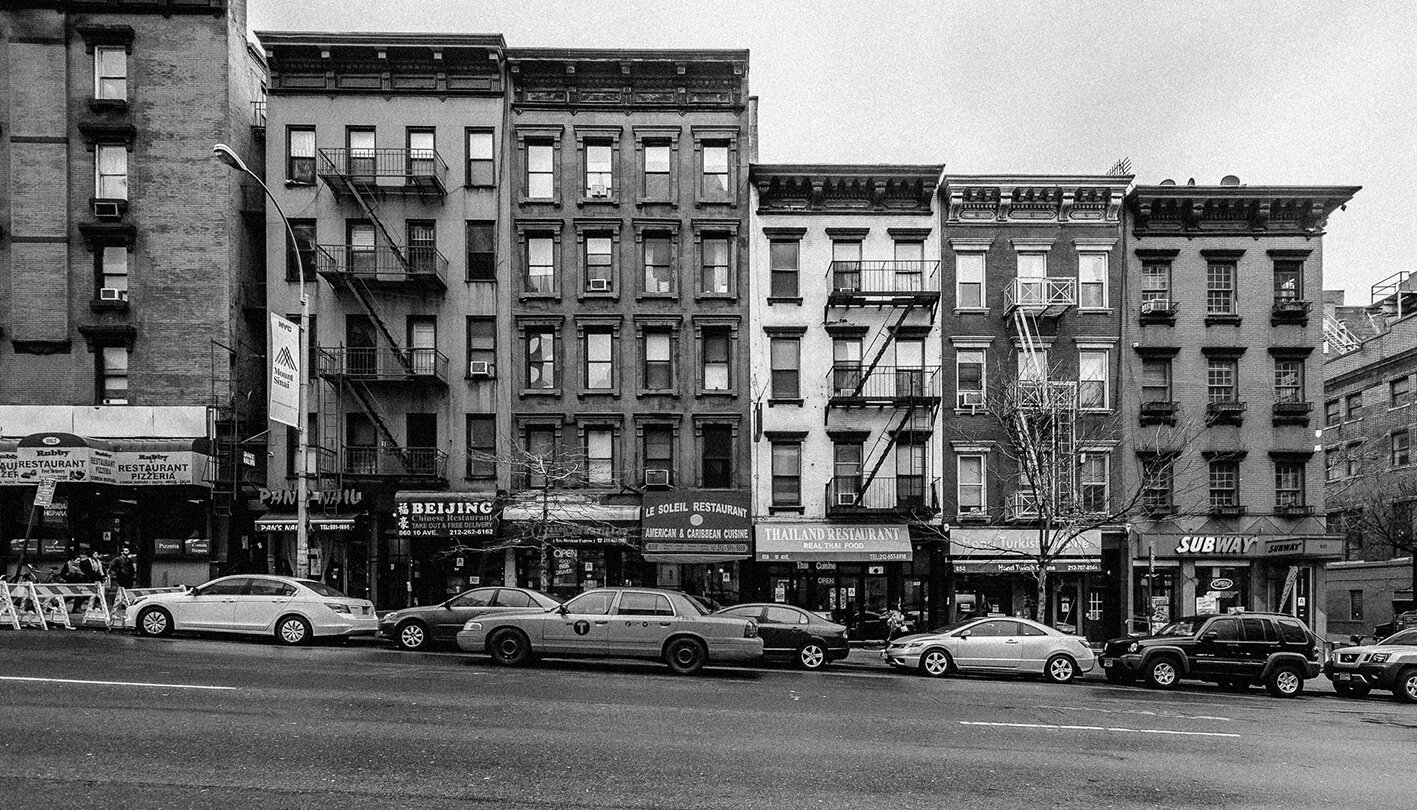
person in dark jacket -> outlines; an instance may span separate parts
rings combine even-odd
[[[133,588],[136,580],[136,564],[135,559],[128,548],[124,547],[112,561],[110,567],[114,583],[121,588]]]

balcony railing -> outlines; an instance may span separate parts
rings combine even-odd
[[[343,449],[342,472],[346,475],[441,479],[446,479],[447,453],[435,448],[400,448],[347,446]]]
[[[1214,400],[1207,403],[1207,420],[1213,424],[1238,424],[1242,422],[1246,406],[1246,402],[1235,400]]]
[[[1275,300],[1272,305],[1271,318],[1272,325],[1291,324],[1306,325],[1312,309],[1312,303],[1307,301],[1286,298]]]
[[[1236,503],[1212,501],[1209,505],[1208,513],[1218,516],[1227,516],[1231,517],[1242,516],[1247,513],[1247,506]]]
[[[1009,494],[1005,504],[1005,520],[1011,522],[1034,521],[1039,519],[1041,513],[1037,494],[1030,491],[1017,491]]]
[[[449,261],[436,248],[419,246],[401,247],[335,244],[315,246],[316,271],[333,282],[354,279],[374,286],[397,287],[412,287],[446,290],[446,271]]]
[[[830,261],[828,272],[832,283],[831,296],[836,299],[887,297],[938,297],[940,290],[938,272],[940,261],[889,260],[885,261]]]
[[[440,196],[446,195],[446,178],[448,167],[436,150],[396,148],[329,148],[320,150],[320,176],[337,194],[349,186],[371,191]]]
[[[908,402],[914,400],[930,400],[939,398],[938,382],[939,366],[892,366],[878,365],[870,370],[855,364],[844,365],[838,364],[831,369],[831,399],[836,402],[866,401],[887,402]]]
[[[254,100],[251,102],[252,110],[252,128],[263,133],[267,125],[267,101],[263,99],[259,100]]]
[[[938,479],[929,479],[923,475],[908,475],[889,477],[876,476],[863,489],[864,476],[833,476],[826,488],[826,505],[828,514],[840,515],[874,511],[919,512],[933,512],[938,510]]]
[[[1290,400],[1282,400],[1274,403],[1272,407],[1273,423],[1277,425],[1290,424],[1307,425],[1310,420],[1310,415],[1313,409],[1313,402]]]
[[[434,348],[405,348],[401,349],[360,347],[318,348],[318,365],[319,375],[326,378],[345,378],[362,380],[368,382],[434,382],[443,384],[447,382],[448,358]]]
[[[1026,314],[1044,317],[1055,317],[1076,305],[1076,280],[1071,278],[1014,278],[1005,288],[1005,310],[1010,314],[1017,309],[1023,310]]]
[[[1167,299],[1154,299],[1141,302],[1139,313],[1139,323],[1144,324],[1174,324],[1179,307],[1177,302]]]
[[[1061,381],[1049,381],[1019,380],[1009,385],[1009,397],[1011,405],[1018,410],[1069,410],[1076,409],[1078,405],[1078,386],[1077,382]]]
[[[1173,425],[1180,405],[1172,401],[1145,401],[1140,404],[1139,418],[1142,425],[1149,425],[1162,424]]]

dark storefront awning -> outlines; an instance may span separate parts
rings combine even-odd
[[[604,504],[570,498],[552,499],[544,509],[538,501],[508,504],[503,511],[503,535],[513,542],[532,543],[539,537],[557,547],[587,547],[637,545],[639,540],[641,508],[632,504]]]
[[[310,531],[346,531],[353,530],[355,525],[355,519],[352,515],[347,517],[311,517],[308,522]],[[279,517],[263,517],[255,520],[255,530],[259,532],[276,532],[295,531],[297,527],[297,519],[292,516],[283,516]]]
[[[785,561],[880,562],[910,561],[912,553],[908,527],[904,525],[861,524],[857,525],[800,522],[796,523],[760,523],[755,527],[756,543],[756,559],[761,562]]]

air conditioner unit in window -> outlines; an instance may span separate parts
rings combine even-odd
[[[115,219],[121,217],[122,213],[120,203],[113,201],[95,200],[92,204],[93,213],[95,217],[103,219]]]
[[[602,184],[595,184],[590,187],[590,192],[589,196],[593,198],[604,198],[609,196],[609,191],[608,187]]]
[[[491,378],[494,376],[492,363],[489,361],[469,361],[469,369],[468,374],[472,377],[480,377]]]
[[[108,406],[115,405],[127,405],[128,401],[127,398],[104,398],[102,401],[102,405]]]
[[[126,300],[127,296],[127,291],[122,289],[105,287],[99,289],[99,300],[106,301],[119,301]]]
[[[960,408],[977,409],[984,406],[984,395],[982,391],[966,391],[959,393],[958,399]]]
[[[852,492],[838,492],[836,495],[836,505],[839,507],[852,507],[857,505],[857,495]]]
[[[588,280],[588,290],[594,292],[605,292],[610,290],[610,280],[601,278],[593,278]]]
[[[646,469],[644,472],[644,486],[666,487],[670,485],[670,474],[668,470],[662,469]]]

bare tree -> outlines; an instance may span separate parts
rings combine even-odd
[[[1417,584],[1417,475],[1381,468],[1383,460],[1371,453],[1363,455],[1361,446],[1353,446],[1332,461],[1356,473],[1330,482],[1327,497],[1327,508],[1332,521],[1345,537],[1345,558],[1358,553],[1360,559],[1387,559],[1410,555],[1412,559],[1412,582]]]

